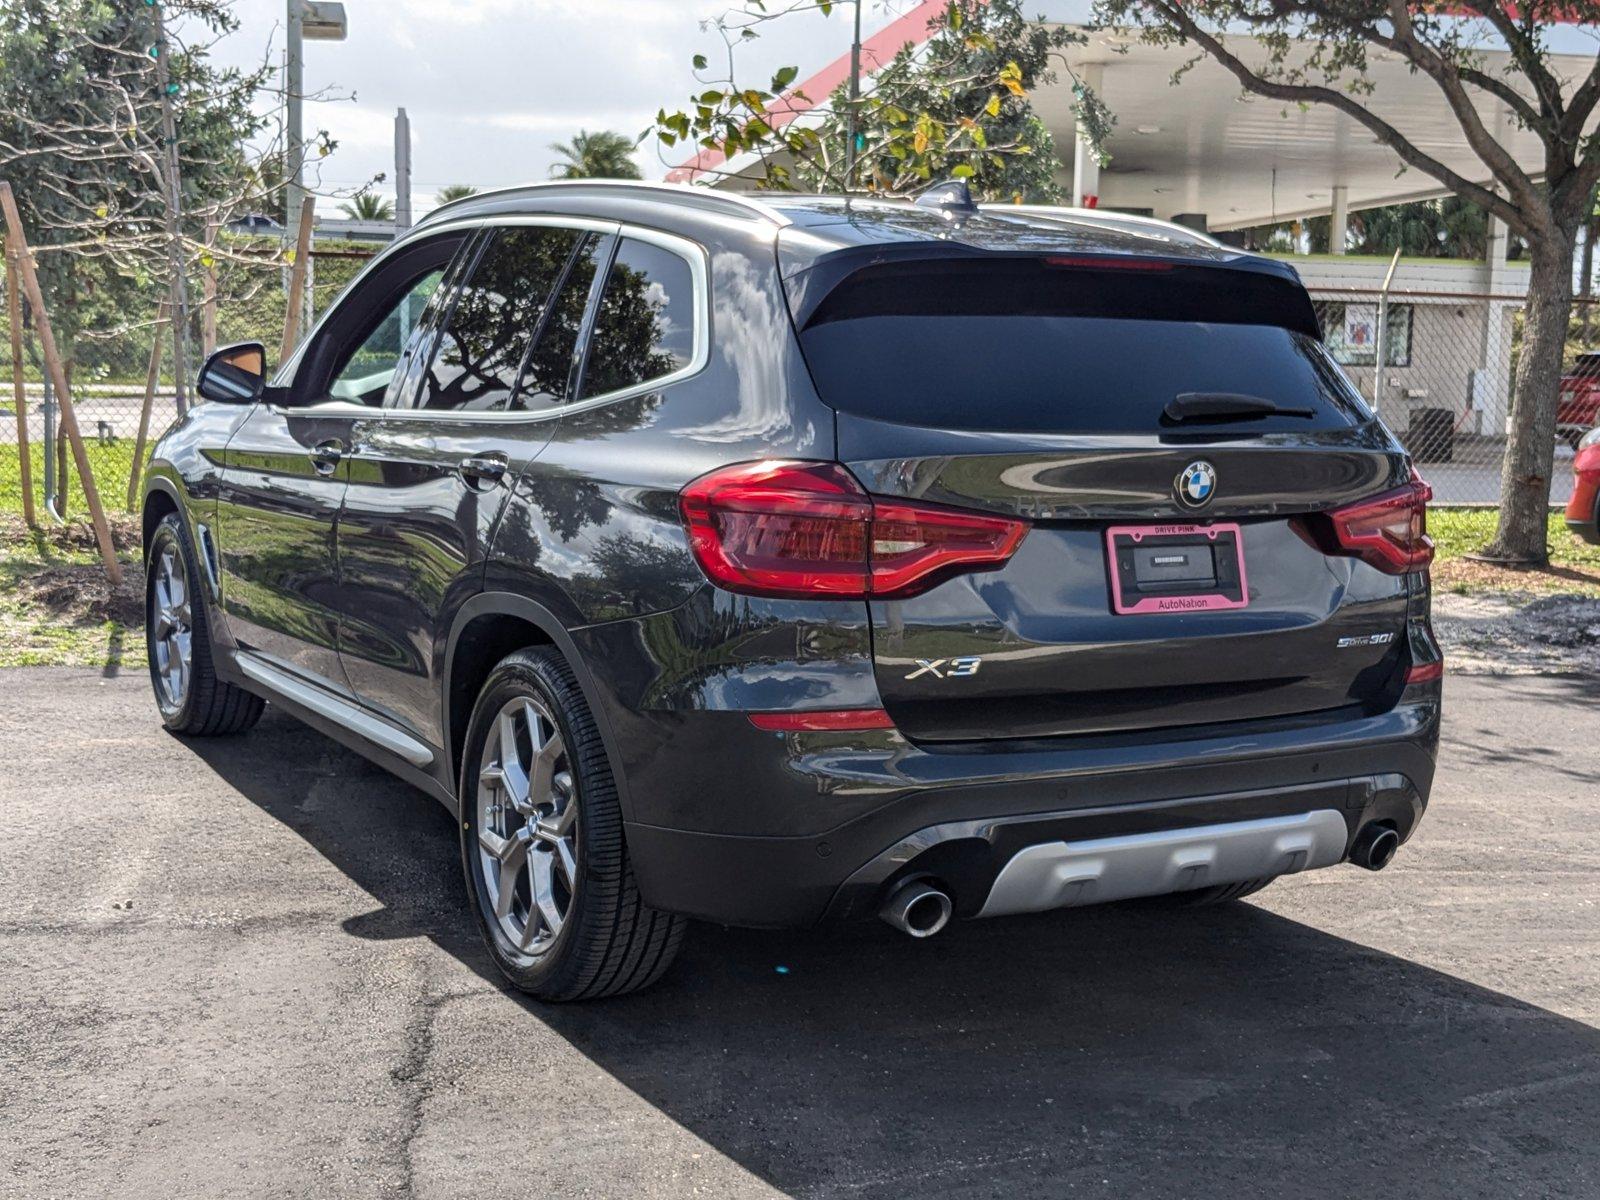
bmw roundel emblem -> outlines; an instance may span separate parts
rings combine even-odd
[[[1216,472],[1211,463],[1198,459],[1185,467],[1175,482],[1175,491],[1180,504],[1190,508],[1200,508],[1210,501],[1216,489]]]

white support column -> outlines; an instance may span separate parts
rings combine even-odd
[[[1516,304],[1490,299],[1483,304],[1484,322],[1480,367],[1474,374],[1472,404],[1477,414],[1477,431],[1488,436],[1505,432],[1509,421],[1510,375],[1513,315]],[[1492,217],[1488,220],[1485,274],[1486,292],[1493,296],[1504,295],[1510,291],[1507,275],[1508,230],[1504,222]]]
[[[1072,205],[1092,208],[1098,207],[1100,186],[1100,163],[1089,142],[1082,121],[1077,124],[1074,142]],[[1091,63],[1083,66],[1079,71],[1079,80],[1089,89],[1097,92],[1101,89],[1103,78],[1103,64]]]
[[[1332,206],[1329,251],[1335,255],[1344,255],[1348,232],[1348,185],[1334,185],[1332,189]]]
[[[1513,314],[1518,304],[1495,300],[1484,302],[1484,323],[1480,364],[1474,373],[1472,403],[1477,413],[1477,431],[1488,436],[1505,433],[1509,424]],[[1487,223],[1484,280],[1484,291],[1493,296],[1509,295],[1513,290],[1507,271],[1509,237],[1506,223],[1491,216]],[[1503,145],[1510,145],[1516,129],[1509,107],[1502,103],[1498,106],[1494,126],[1496,138]]]
[[[1098,206],[1100,164],[1092,149],[1081,136],[1075,140],[1074,174],[1072,203],[1077,206],[1093,208]]]

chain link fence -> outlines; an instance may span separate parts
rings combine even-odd
[[[71,383],[73,407],[102,502],[111,514],[137,503],[130,492],[141,424],[147,428],[146,450],[178,416],[171,330],[157,291],[145,298],[148,318],[123,313],[116,333],[87,328],[72,343]],[[193,329],[189,350],[191,382],[208,339],[214,346],[256,340],[269,346],[269,360],[276,359],[285,316],[285,274],[280,245],[274,241],[260,246],[259,262],[231,263],[219,269],[218,300],[208,318],[203,280],[192,283]],[[87,516],[82,485],[61,424],[59,404],[48,382],[29,313],[26,318],[23,361],[32,484],[37,507],[42,514],[48,504],[60,517]],[[21,472],[9,340],[0,336],[0,512],[22,512]],[[310,288],[313,312],[320,313],[375,252],[372,245],[326,243],[314,247]],[[153,389],[149,385],[153,348],[161,342]]]
[[[1521,349],[1525,296],[1514,291],[1415,287],[1311,289],[1329,349],[1355,385],[1407,447],[1434,490],[1436,504],[1497,506],[1511,408],[1513,376]],[[1551,504],[1564,505],[1572,493],[1575,444],[1600,421],[1600,303],[1579,299],[1571,319],[1559,400]]]
[[[1411,265],[1388,291],[1376,285],[1381,275],[1328,287],[1308,279],[1328,346],[1351,380],[1411,451],[1442,505],[1496,505],[1514,372],[1521,339],[1524,297],[1513,290],[1463,287],[1464,267]],[[170,330],[151,319],[114,339],[80,338],[73,384],[75,409],[107,510],[126,506],[145,399],[145,387],[153,340],[162,335],[165,347],[147,425],[152,442],[177,416],[172,374]],[[1571,493],[1573,445],[1600,417],[1600,303],[1579,301],[1572,318],[1562,390],[1551,503],[1563,505]],[[82,490],[37,361],[25,355],[34,489],[41,504],[48,493],[61,515],[82,514]],[[258,278],[228,281],[223,294],[243,297],[216,308],[216,343],[263,340],[274,356],[282,327],[284,302],[279,261],[252,268]],[[0,339],[0,457],[0,511],[20,511],[21,495],[8,349]],[[327,244],[314,249],[313,297],[319,313],[376,250],[372,246]],[[190,356],[198,357],[201,307],[197,300],[196,337]],[[158,298],[150,298],[153,319]]]

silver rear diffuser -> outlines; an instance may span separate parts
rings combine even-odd
[[[1075,842],[1052,842],[1027,847],[1013,856],[996,878],[979,917],[1031,912],[1177,892],[1330,866],[1344,859],[1349,831],[1342,813],[1326,809],[1281,817]]]

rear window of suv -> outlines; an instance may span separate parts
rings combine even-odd
[[[862,417],[941,428],[1012,432],[1109,433],[1177,430],[1203,433],[1212,424],[1163,424],[1163,409],[1183,393],[1243,395],[1310,412],[1308,417],[1274,415],[1227,422],[1228,432],[1263,433],[1346,428],[1372,419],[1367,406],[1316,337],[1284,325],[1308,309],[1302,292],[1287,280],[1230,270],[1157,264],[1106,270],[1080,259],[998,262],[928,261],[867,267],[835,286],[800,334],[805,356],[823,400],[838,410]]]

